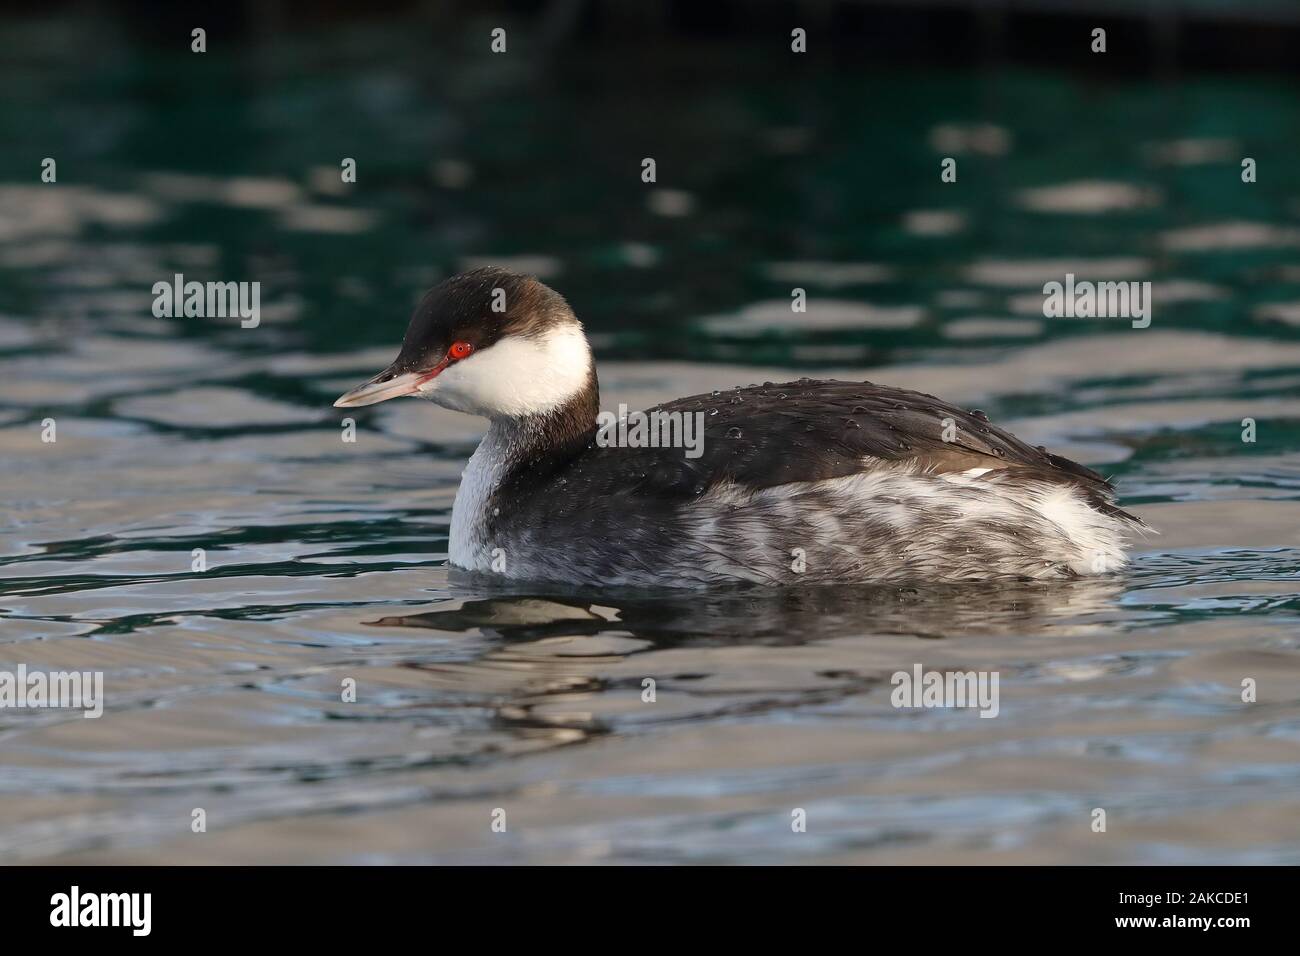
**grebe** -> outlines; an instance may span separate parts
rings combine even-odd
[[[599,586],[703,586],[729,583],[802,584],[1070,578],[1113,571],[1125,565],[1124,534],[1145,525],[1114,505],[1113,486],[1089,468],[1020,441],[976,411],[965,411],[930,395],[872,384],[805,379],[678,399],[646,412],[702,414],[703,443],[691,458],[681,448],[611,447],[598,440],[599,389],[592,354],[581,325],[563,297],[532,277],[484,267],[449,279],[427,292],[413,314],[396,360],[378,375],[336,400],[336,407],[362,406],[409,394],[491,421],[488,432],[468,462],[453,507],[448,555],[453,566],[521,579]]]

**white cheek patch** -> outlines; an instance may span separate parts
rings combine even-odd
[[[546,412],[563,404],[587,387],[592,363],[590,349],[580,326],[575,325],[554,329],[539,337],[512,336],[504,339],[465,360],[453,364],[421,388],[420,395],[446,408],[491,418],[518,417]]]

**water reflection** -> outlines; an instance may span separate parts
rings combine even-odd
[[[416,614],[390,615],[366,622],[369,626],[419,628],[452,632],[477,630],[507,642],[534,641],[553,636],[590,635],[616,630],[659,647],[696,647],[742,643],[776,646],[862,635],[903,635],[932,640],[959,639],[964,635],[1030,634],[1095,628],[1107,624],[1125,587],[1123,577],[1064,582],[1018,582],[920,587],[869,586],[772,589],[750,588],[687,594],[611,590],[601,595],[599,604],[580,594],[560,590],[475,599]]]
[[[454,721],[469,738],[473,731],[489,735],[473,752],[461,752],[457,759],[484,766],[523,746],[533,753],[661,727],[786,719],[828,708],[870,713],[872,722],[887,712],[890,675],[919,661],[943,660],[972,643],[977,657],[1018,638],[1030,643],[1031,662],[1008,667],[1005,651],[993,650],[987,664],[1009,674],[1020,669],[1042,680],[1114,676],[1134,669],[1130,660],[1117,660],[1068,669],[1056,666],[1061,642],[1086,633],[1096,639],[1120,633],[1140,618],[1117,613],[1123,578],[1069,582],[1030,582],[988,586],[811,588],[776,591],[746,587],[723,593],[664,594],[624,591],[593,596],[553,590],[470,598],[415,613],[391,614],[364,621],[370,628],[411,630],[487,640],[464,659],[409,657],[397,666],[419,678],[402,684],[427,696],[398,712],[405,721],[421,713],[438,722]],[[642,693],[651,678],[657,693],[649,705]],[[477,577],[465,574],[458,583],[475,582],[477,594],[485,588]]]

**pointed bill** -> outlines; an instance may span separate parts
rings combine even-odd
[[[441,368],[431,371],[396,373],[390,367],[368,381],[345,393],[334,402],[334,407],[349,407],[370,405],[398,397],[416,394],[424,383],[435,377]]]

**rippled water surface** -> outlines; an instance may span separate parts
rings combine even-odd
[[[0,668],[103,670],[108,705],[99,721],[63,711],[0,712],[0,860],[122,862],[1300,862],[1300,189],[1290,174],[1300,142],[1293,88],[1269,80],[1080,81],[1049,75],[873,74],[848,65],[778,77],[758,53],[586,51],[552,63],[522,55],[503,66],[462,50],[432,59],[400,31],[367,28],[191,59],[94,26],[9,29],[1,41],[13,78],[0,92],[0,354]],[[494,587],[444,567],[451,500],[480,423],[409,400],[355,411],[357,441],[345,444],[332,398],[391,359],[415,296],[440,277],[482,259],[535,271],[570,297],[596,343],[606,409],[787,376],[871,378],[979,406],[1015,432],[1113,475],[1125,503],[1155,526],[1128,574],[1075,584],[661,594]],[[1153,324],[1043,318],[1041,285],[1064,274],[1154,282]],[[151,285],[179,271],[188,278],[262,281],[263,322],[153,317]],[[893,708],[889,676],[915,666],[1000,672],[1001,713]],[[959,183],[939,183],[938,160],[958,157]],[[357,158],[358,183],[338,183],[340,157]],[[641,157],[657,157],[659,184],[640,183]],[[789,312],[791,287],[808,289],[808,315]],[[1258,159],[1259,182],[1240,183],[1240,157]],[[45,155],[58,158],[57,184],[37,180]],[[791,809],[807,810],[807,833],[791,833]],[[1242,679],[1258,681],[1258,702],[1241,702]],[[1092,809],[1107,810],[1107,833],[1091,832]],[[507,832],[491,832],[493,809],[506,810]],[[200,806],[209,832],[190,832]]]

